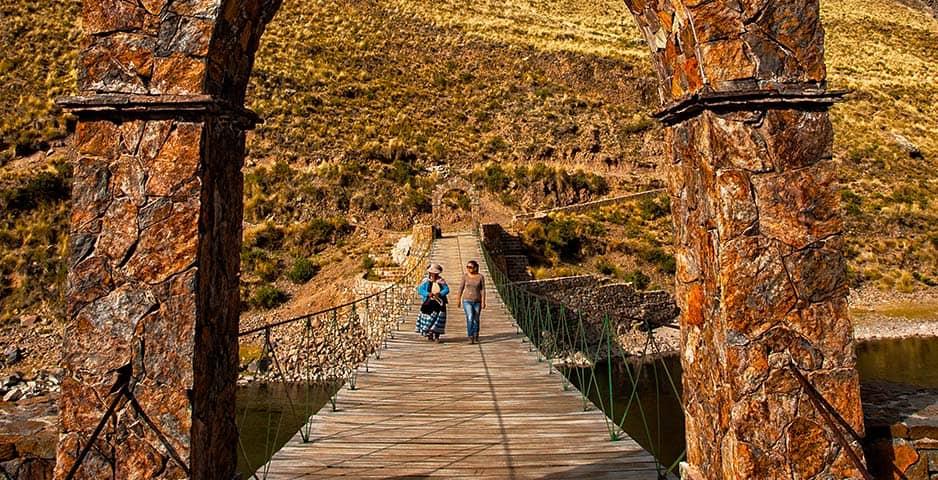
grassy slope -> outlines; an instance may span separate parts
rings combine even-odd
[[[52,102],[55,97],[72,93],[76,87],[76,75],[73,67],[77,52],[79,0],[46,0],[24,1],[15,0],[0,3],[0,167],[16,153],[23,154],[46,149],[50,141],[65,136],[66,119],[60,108]]]
[[[246,198],[251,222],[308,223],[311,210],[318,216],[379,217],[378,227],[400,228],[419,212],[430,186],[408,177],[424,167],[444,162],[459,170],[488,160],[519,163],[542,161],[572,168],[578,165],[604,173],[603,159],[621,161],[612,189],[636,189],[654,170],[636,167],[660,155],[659,127],[646,127],[647,115],[657,104],[645,50],[629,15],[620,1],[467,1],[395,0],[388,2],[322,2],[287,1],[264,36],[249,97],[251,106],[268,121],[249,137],[249,166],[287,160],[293,167],[289,182],[271,186],[249,179]],[[848,253],[854,278],[887,288],[910,289],[924,285],[912,276],[938,280],[935,169],[938,158],[935,65],[937,20],[890,0],[829,0],[821,6],[827,30],[827,58],[832,86],[856,90],[850,101],[833,109],[836,158],[841,161],[849,230]],[[22,153],[42,147],[60,136],[66,119],[50,100],[73,89],[77,2],[17,1],[0,7],[0,175],[9,179],[33,175],[13,168],[21,162],[5,163],[18,147]],[[45,211],[13,216],[4,211],[6,232],[34,225],[60,232],[65,228],[62,201]],[[16,231],[3,246],[5,256],[25,256],[22,251],[41,248]],[[918,145],[925,159],[912,159],[892,142],[889,133],[899,133]],[[366,178],[400,167],[403,181],[387,184]],[[30,289],[31,276],[18,272],[15,282]],[[0,303],[4,317],[14,308],[5,297]],[[398,207],[404,197],[412,210],[384,213]],[[286,262],[301,252],[282,252]],[[38,308],[34,305],[16,305],[22,312]],[[12,283],[14,277],[6,271],[2,282]],[[61,234],[49,241],[61,247]]]
[[[849,268],[854,281],[871,283],[883,288],[907,291],[938,281],[938,161],[938,55],[938,19],[891,0],[822,2],[822,16],[826,29],[826,58],[832,87],[854,90],[847,102],[835,107],[831,112],[835,128],[835,158],[839,160],[848,232],[847,252]],[[924,158],[913,158],[896,144],[892,134],[902,135],[918,146]]]

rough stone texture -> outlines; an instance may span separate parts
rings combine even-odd
[[[507,231],[500,224],[483,224],[481,228],[482,242],[488,252],[492,253],[497,269],[506,273],[510,281],[527,281],[533,278],[528,269],[528,260],[520,238]]]
[[[846,290],[836,189],[829,164],[830,123],[818,118],[826,113],[791,109],[772,110],[725,114],[708,111],[672,127],[668,134],[672,162],[669,178],[675,224],[678,267],[678,303],[685,313],[682,324],[685,406],[687,413],[688,462],[709,478],[829,478],[840,473],[844,453],[788,368],[791,361],[858,432],[863,430],[849,321],[845,302]],[[745,151],[745,145],[761,145],[759,151]],[[847,463],[846,473],[856,474]],[[784,141],[777,132],[786,132]]]
[[[462,177],[453,177],[440,184],[435,187],[432,197],[432,206],[435,221],[438,221],[437,217],[439,216],[444,195],[450,191],[462,191],[470,198],[470,212],[474,223],[478,224],[480,220],[481,210],[481,201],[478,193],[473,185]]]
[[[136,123],[146,132],[163,131],[167,135],[135,135],[137,129],[107,121],[79,122],[79,132],[95,132],[79,145],[78,165],[95,166],[75,175],[72,234],[82,234],[82,249],[73,248],[69,284],[63,365],[65,373],[60,404],[61,431],[56,476],[63,476],[113,397],[109,392],[116,379],[115,370],[129,364],[133,375],[132,392],[160,433],[154,432],[125,404],[116,411],[117,423],[108,423],[98,445],[115,451],[113,468],[130,476],[167,464],[162,479],[186,474],[170,457],[158,438],[163,435],[184,460],[189,460],[191,419],[188,391],[193,389],[193,360],[196,308],[197,248],[200,213],[198,165],[202,147],[200,124],[171,120]],[[164,170],[178,171],[180,164],[188,165],[188,182],[167,183],[164,189],[150,190],[145,185],[166,176]],[[81,473],[92,478],[98,469],[108,469],[110,462],[93,449]],[[120,151],[136,150],[139,143],[149,143],[138,158],[125,156]],[[165,214],[155,218],[148,215],[156,205],[168,205]],[[173,140],[184,133],[190,137],[185,141]]]
[[[858,432],[863,428],[850,325],[847,316],[841,220],[831,158],[832,131],[826,107],[804,99],[824,91],[823,35],[816,1],[674,1],[626,0],[651,49],[667,123],[668,179],[675,230],[678,305],[681,309],[682,358],[688,465],[682,470],[704,478],[838,478],[859,475],[789,369],[798,368]],[[772,92],[784,92],[800,101],[766,103]],[[678,116],[668,113],[695,103]],[[706,103],[713,99],[730,99],[722,104]]]
[[[95,0],[83,3],[82,20],[84,31],[78,63],[78,88],[86,100],[76,113],[78,117],[67,312],[63,365],[65,373],[60,404],[61,426],[56,477],[64,476],[114,396],[115,371],[124,366],[131,375],[130,391],[143,408],[142,416],[123,401],[78,473],[80,478],[183,478],[232,478],[236,462],[236,432],[232,408],[236,389],[239,261],[245,116],[239,112],[261,32],[279,5],[279,0],[197,0],[184,2]],[[139,107],[127,110],[117,109],[127,94],[138,96]],[[193,101],[208,99],[211,108],[193,111]],[[150,428],[143,415],[156,426]]]
[[[517,284],[531,293],[548,298],[573,310],[580,310],[595,322],[602,323],[604,315],[608,314],[617,326],[627,329],[634,328],[645,328],[646,323],[651,326],[658,326],[672,323],[676,320],[679,312],[674,301],[668,293],[663,291],[637,291],[629,284],[616,283],[608,284],[598,277],[588,276],[578,276],[525,282]]]
[[[650,0],[626,0],[651,49],[652,59],[659,81],[659,95],[664,105],[699,93],[730,92],[745,90],[783,89],[790,85],[821,85],[826,74],[823,58],[823,30],[820,24],[817,1],[799,1],[771,2],[762,0],[733,2],[688,0],[683,2],[665,2]]]
[[[881,381],[868,381],[861,385],[861,390],[868,443],[863,447],[872,473],[879,479],[890,479],[929,480],[931,475],[938,473],[938,389]]]
[[[0,437],[0,477],[21,480],[42,480],[51,479],[55,457],[56,428],[57,422],[55,404],[47,397],[35,397],[12,404],[0,403],[0,431],[4,432]]]

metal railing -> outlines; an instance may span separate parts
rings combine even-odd
[[[406,269],[401,277],[375,292],[334,307],[239,332],[239,339],[262,344],[257,361],[258,373],[251,380],[264,384],[275,383],[301,386],[303,399],[297,398],[285,388],[287,409],[291,415],[302,419],[301,438],[309,442],[309,419],[318,409],[310,399],[314,391],[329,390],[332,407],[336,407],[338,387],[345,383],[354,390],[357,370],[363,366],[367,371],[370,355],[380,356],[381,347],[387,347],[387,341],[399,327],[407,306],[416,295],[414,285],[424,276],[422,267],[430,252],[432,242],[408,257]],[[79,450],[65,478],[71,480],[78,473],[108,422],[114,419],[120,406],[129,405],[144,424],[158,439],[174,463],[188,476],[190,467],[155,425],[134,396],[132,366],[131,362],[114,371],[116,379],[107,396],[113,398],[95,428]],[[272,414],[281,407],[270,404],[273,399],[268,397],[261,479],[268,473],[269,459],[279,446],[271,440],[283,432],[283,414]],[[239,439],[238,446],[243,464],[249,468],[248,476],[256,479],[255,469],[245,453],[245,444]],[[242,429],[245,420],[243,414],[237,428]]]
[[[579,390],[585,410],[596,407],[605,413],[606,427],[611,441],[622,440],[624,431],[631,430],[630,434],[655,456],[659,478],[673,475],[685,452],[668,459],[668,465],[661,464],[664,436],[660,420],[663,415],[677,415],[683,421],[678,385],[680,377],[672,373],[654,336],[652,326],[645,322],[646,339],[639,355],[629,351],[620,344],[616,319],[606,312],[600,315],[570,308],[527,290],[522,283],[513,283],[499,267],[481,241],[490,277],[513,319],[519,332],[524,334],[530,351],[536,354],[537,361],[546,363],[548,373],[559,372],[562,389],[567,390],[574,386]],[[663,412],[659,410],[662,403],[658,395],[664,392],[670,394],[676,412]],[[640,399],[640,392],[652,391],[655,398],[652,402]]]
[[[423,276],[423,268],[430,252],[430,244],[408,257],[406,269],[398,279],[375,292],[334,307],[248,329],[239,333],[242,345],[260,345],[260,352],[254,362],[256,369],[247,375],[252,383],[296,385],[296,389],[282,388],[282,398],[266,397],[267,409],[260,412],[267,418],[262,451],[257,452],[259,445],[246,446],[242,438],[239,442],[239,454],[244,476],[248,478],[265,478],[269,472],[270,459],[283,443],[278,437],[284,435],[292,436],[294,430],[285,427],[285,418],[298,418],[302,423],[298,431],[304,442],[310,442],[311,418],[321,406],[313,400],[324,388],[329,391],[328,402],[334,411],[337,406],[337,394],[344,383],[353,391],[356,387],[357,372],[363,367],[367,373],[369,359],[373,356],[379,359],[381,350],[399,329],[407,308],[416,296],[414,286]],[[246,407],[239,416],[239,432],[245,424],[248,412]],[[258,454],[264,462],[255,469]]]

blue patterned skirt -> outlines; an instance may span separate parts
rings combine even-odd
[[[416,331],[423,336],[427,336],[430,331],[437,334],[445,334],[446,318],[446,311],[445,307],[441,311],[430,314],[418,313],[416,324]]]

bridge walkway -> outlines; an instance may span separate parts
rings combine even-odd
[[[448,311],[447,333],[437,345],[412,332],[418,298],[415,292],[412,312],[378,359],[369,361],[369,373],[360,372],[355,391],[345,387],[338,395],[337,412],[327,406],[312,417],[311,443],[303,443],[299,433],[273,457],[266,477],[272,479],[355,478],[378,478],[575,479],[657,479],[654,458],[624,433],[621,441],[611,442],[602,413],[594,408],[584,412],[582,397],[575,390],[563,391],[558,373],[548,374],[547,363],[538,363],[516,330],[493,285],[487,284],[488,307],[482,313],[480,344],[469,345],[466,338],[464,316],[453,293]],[[430,259],[444,266],[443,276],[456,290],[466,261],[478,259],[483,274],[490,278],[476,237],[464,233],[436,240]]]

